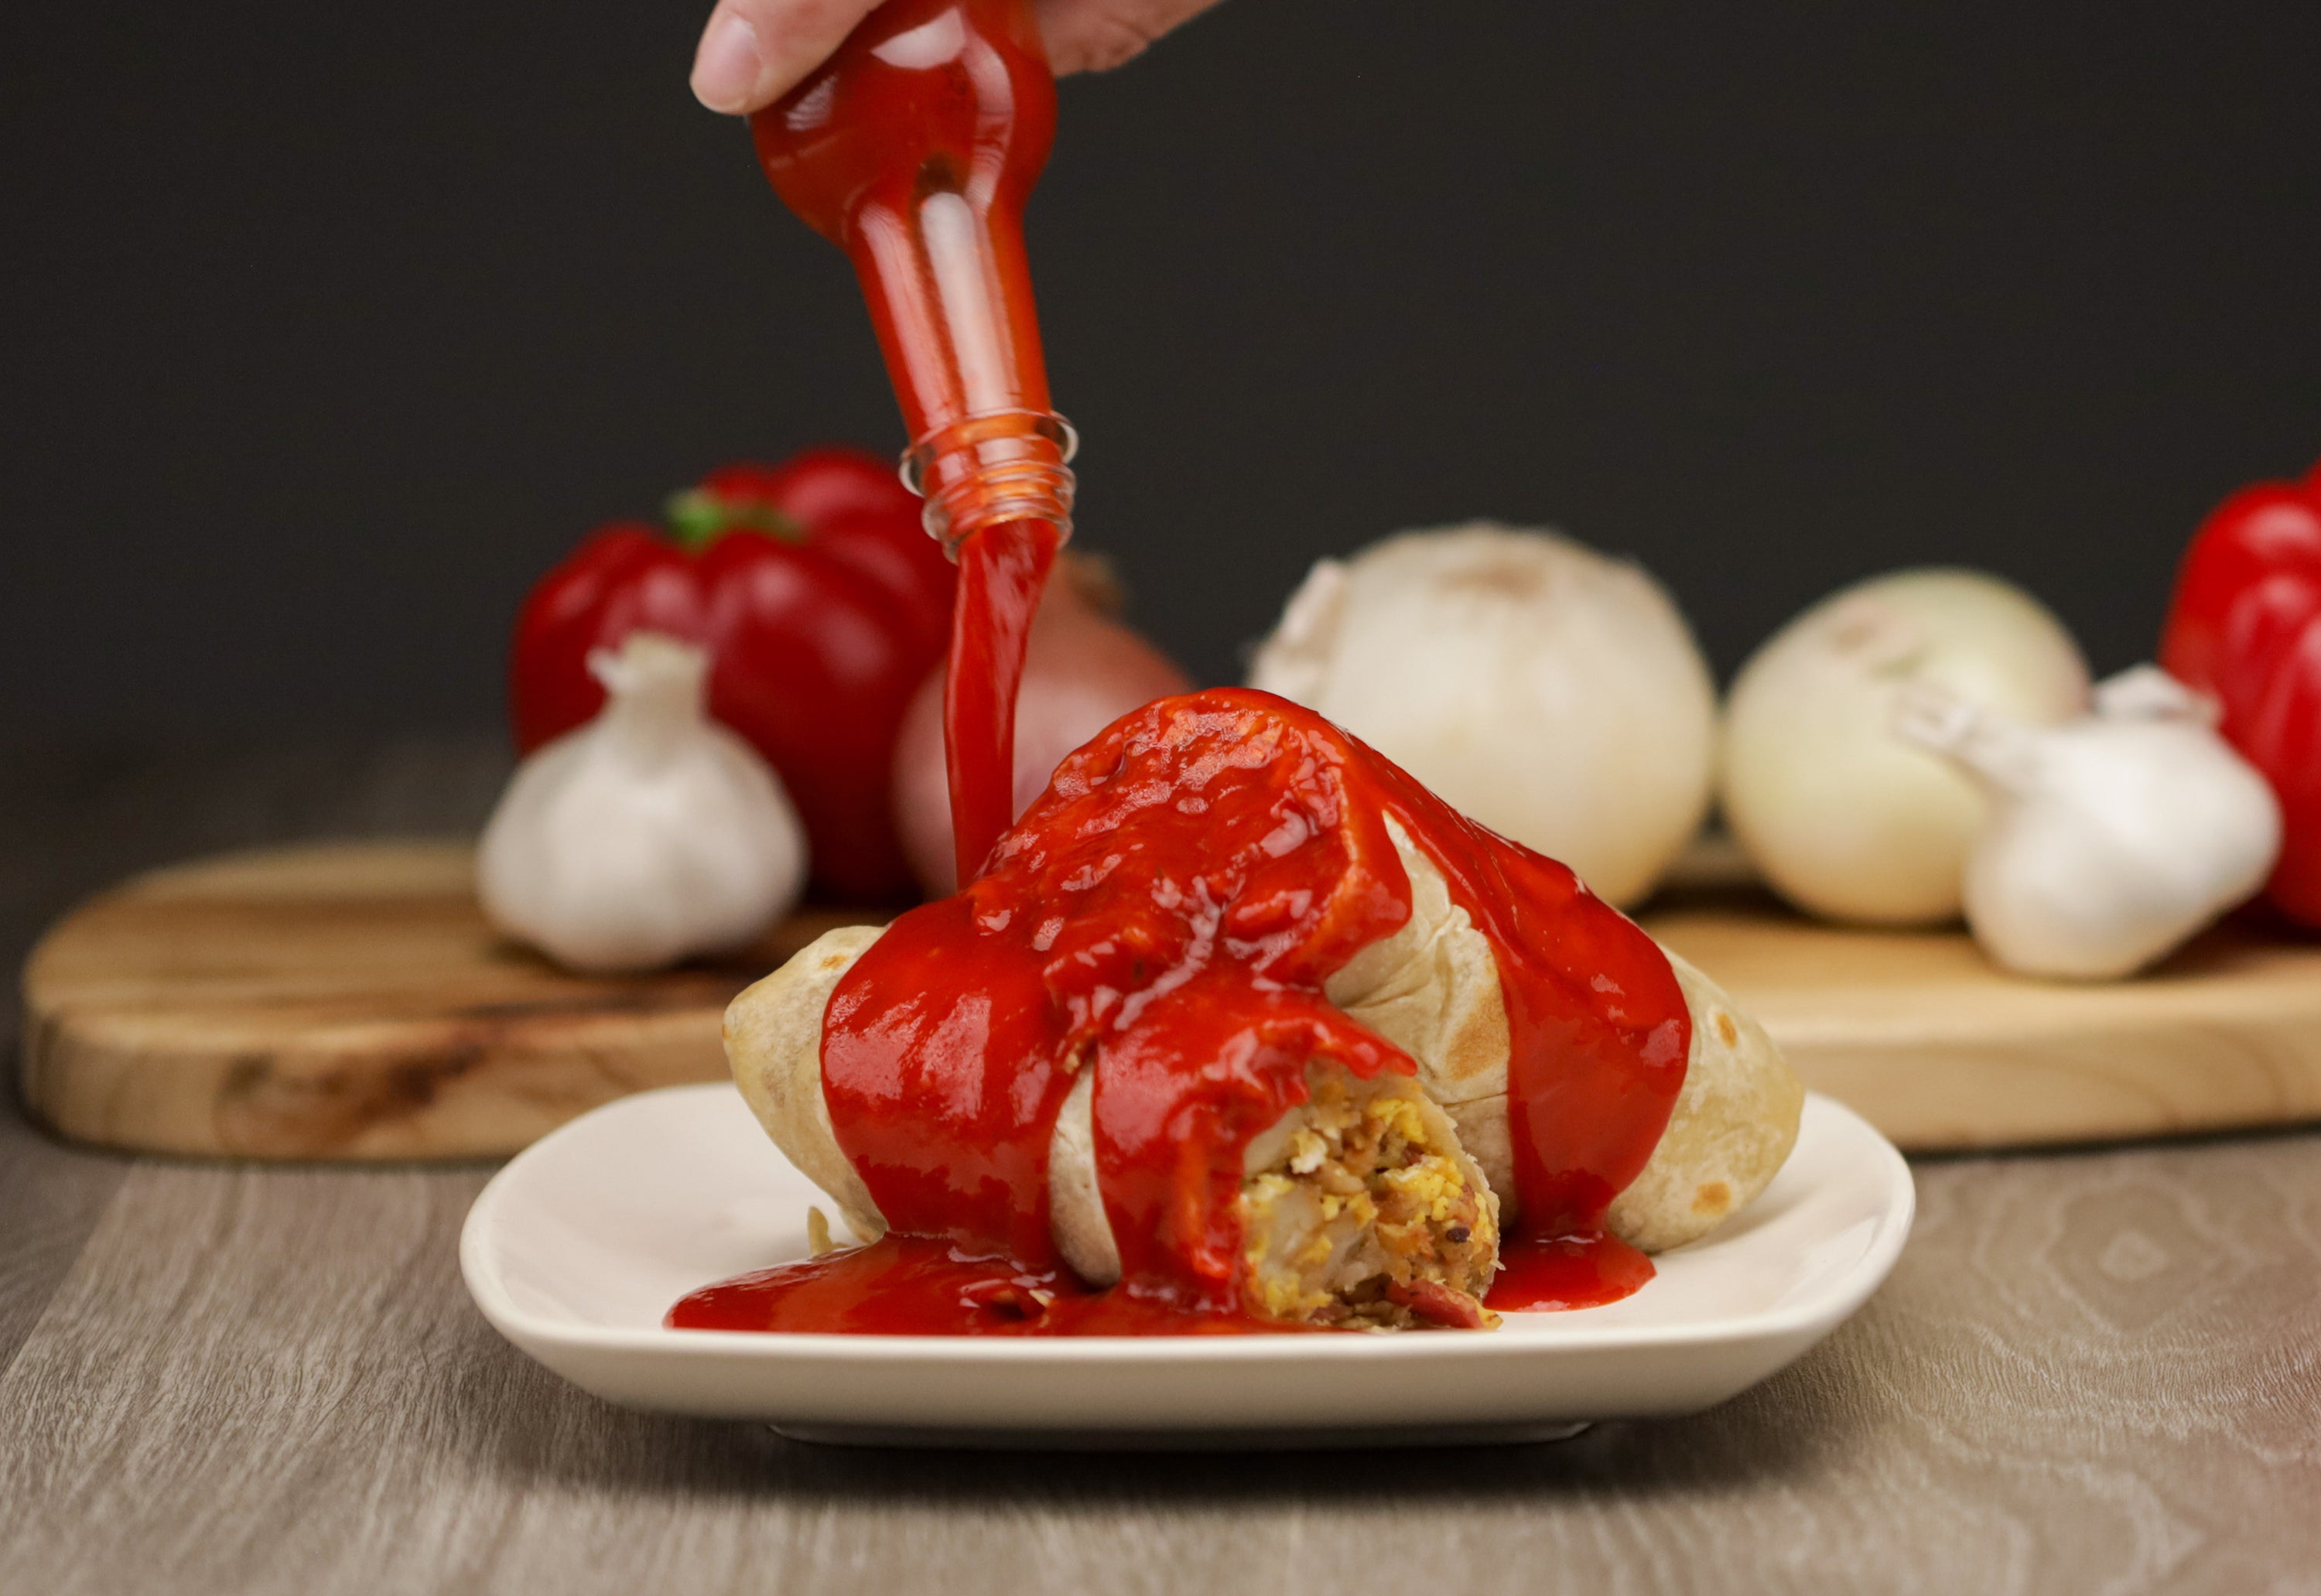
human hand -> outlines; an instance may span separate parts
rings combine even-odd
[[[878,0],[718,0],[699,42],[690,86],[705,106],[722,113],[742,115],[771,105],[823,63]],[[1058,75],[1116,67],[1137,54],[1153,39],[1213,4],[1215,0],[1034,0],[1035,11],[1053,69]]]

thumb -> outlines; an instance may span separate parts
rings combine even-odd
[[[701,37],[691,75],[691,88],[702,104],[713,111],[739,115],[762,109],[785,95],[831,55],[854,26],[872,9],[877,0],[718,0]]]

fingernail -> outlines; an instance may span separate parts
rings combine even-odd
[[[709,110],[735,114],[745,109],[764,69],[764,59],[756,31],[746,19],[730,11],[720,11],[703,38],[692,71],[691,87],[698,100]]]

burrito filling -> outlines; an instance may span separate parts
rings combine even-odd
[[[1241,1201],[1246,1273],[1242,1288],[1251,1312],[1264,1318],[1352,1328],[1483,1327],[1497,1322],[1479,1302],[1496,1264],[1497,1229],[1495,1204],[1450,1137],[1448,1122],[1427,1105],[1414,1081],[1399,1075],[1362,1080],[1318,1063],[1308,1067],[1309,1098],[1248,1145]]]

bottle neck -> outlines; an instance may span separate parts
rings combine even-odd
[[[962,545],[978,532],[1005,523],[1032,521],[1051,526],[1060,544],[1069,538],[1076,479],[1069,464],[1078,451],[1077,433],[1060,414],[1029,409],[1006,409],[969,416],[925,433],[902,457],[901,474],[904,483],[924,498],[924,528],[956,559]]]
[[[753,138],[769,178],[792,208],[846,250],[857,271],[910,442],[903,476],[926,499],[925,525],[952,553],[982,529],[1011,521],[1039,521],[1067,534],[1072,501],[1071,429],[1052,413],[1022,228],[1023,207],[1052,142],[1056,96],[1031,0],[887,0],[860,23],[829,62],[778,105],[751,118]]]

